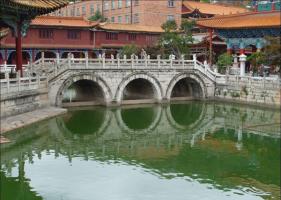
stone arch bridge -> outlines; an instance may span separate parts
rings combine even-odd
[[[195,54],[192,60],[158,59],[153,60],[149,59],[137,59],[133,58],[129,59],[124,58],[122,59],[117,58],[107,59],[103,58],[91,59],[86,58],[80,59],[73,58],[61,59],[44,59],[37,63],[33,64],[32,68],[35,69],[40,66],[44,66],[43,71],[48,74],[49,94],[49,98],[52,105],[61,106],[64,104],[74,104],[78,102],[87,105],[95,105],[100,104],[104,105],[117,104],[149,103],[166,102],[173,100],[202,99],[213,98],[214,94],[216,79],[215,73],[201,63],[196,60]]]

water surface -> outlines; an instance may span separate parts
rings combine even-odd
[[[6,134],[12,143],[1,145],[1,199],[10,200],[95,200],[198,200],[221,200],[226,199],[241,200],[280,199],[280,112],[276,110],[266,110],[242,106],[213,103],[189,102],[180,104],[162,105],[150,105],[138,107],[127,107],[110,109],[101,107],[77,109],[70,110],[67,114],[41,122],[25,128]]]

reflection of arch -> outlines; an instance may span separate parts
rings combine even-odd
[[[112,96],[110,88],[108,86],[104,80],[98,76],[94,74],[80,73],[82,74],[76,74],[69,77],[61,84],[61,87],[60,87],[56,96],[56,105],[59,106],[61,105],[64,93],[73,83],[78,81],[81,80],[87,80],[95,82],[97,85],[101,87],[104,97],[104,103],[106,104],[111,101]]]
[[[31,57],[28,51],[22,51],[22,64],[26,64],[30,61]],[[16,64],[16,51],[14,51],[10,53],[7,61],[7,64]]]
[[[157,101],[160,101],[162,98],[162,89],[160,84],[158,80],[153,76],[148,73],[142,72],[139,72],[131,74],[123,79],[119,85],[116,92],[115,98],[117,102],[117,103],[121,103],[124,90],[128,84],[132,81],[136,79],[142,79],[146,80],[150,83],[151,83],[156,93],[156,97]]]
[[[156,109],[156,111],[154,119],[152,123],[145,129],[134,130],[127,126],[122,117],[122,109],[135,109],[133,108],[120,108],[117,110],[116,111],[115,115],[118,125],[122,131],[123,132],[125,132],[129,134],[138,134],[138,135],[142,134],[146,134],[151,132],[156,128],[159,123],[161,119],[162,114],[162,110],[161,106],[156,106],[158,107],[153,106],[152,109]],[[147,108],[151,106],[147,106],[145,107],[138,107],[138,109]]]
[[[174,88],[177,83],[183,79],[187,78],[188,79],[192,80],[199,84],[202,92],[202,98],[206,98],[207,91],[206,93],[206,87],[204,81],[197,75],[189,73],[182,73],[177,75],[176,75],[170,82],[167,89],[166,96],[167,99],[171,99],[171,95]]]
[[[42,54],[42,52],[44,52],[44,58],[56,58],[56,53],[54,51],[41,51],[37,53],[35,57],[35,60],[37,60],[41,58]]]
[[[104,132],[105,132],[107,128],[110,124],[112,116],[112,113],[107,109],[101,109],[105,111],[104,115],[104,119],[101,125],[97,131],[87,134],[88,135],[92,135],[96,138],[98,136],[102,136]],[[67,127],[64,120],[63,119],[64,116],[62,116],[57,118],[56,117],[56,122],[58,127],[61,132],[68,135],[68,136],[72,136],[73,134],[77,134],[70,131]],[[72,113],[70,112],[65,115],[65,117],[67,117]],[[79,111],[84,110],[79,108]],[[84,109],[87,111],[88,111],[88,108]],[[93,124],[89,124],[92,126],[93,126]],[[77,111],[72,111],[75,112]]]
[[[173,127],[178,130],[184,130],[188,128],[189,129],[191,129],[198,126],[199,123],[199,126],[202,120],[203,120],[207,109],[205,104],[197,104],[200,106],[202,105],[202,107],[200,115],[196,121],[191,124],[187,126],[184,126],[176,122],[176,121],[173,117],[171,110],[171,106],[174,105],[189,105],[185,103],[186,104],[172,104],[166,108],[166,116],[168,120],[172,127]],[[190,104],[191,106],[197,103],[195,102],[190,102]]]

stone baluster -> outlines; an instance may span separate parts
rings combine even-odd
[[[186,56],[182,55],[181,56],[182,67],[184,68],[184,61],[185,57]]]
[[[4,72],[8,71],[7,70],[7,63],[8,62],[4,61],[4,65],[3,69],[4,67]]]
[[[88,51],[85,51],[85,67],[88,68],[89,66],[89,56]]]
[[[127,63],[127,56],[125,54],[123,57],[124,63]]]
[[[44,50],[43,52],[42,50],[41,54],[41,58],[43,66],[44,66],[45,62]]]
[[[117,54],[117,68],[120,68],[120,56],[121,55]]]
[[[71,68],[71,55],[72,54],[68,53],[67,58],[68,64],[68,68]],[[55,69],[57,70],[57,66]]]
[[[114,64],[114,56],[115,55],[111,54],[111,63]]]
[[[10,83],[9,76],[9,72],[5,71],[5,78],[7,82],[7,91],[9,94],[10,88]]]
[[[239,57],[240,67],[240,76],[245,76],[245,65],[247,56],[245,54],[241,54]]]
[[[197,66],[197,58],[196,54],[193,54],[193,60],[195,69]]]
[[[147,59],[149,65],[150,63],[150,55],[147,55]]]
[[[161,65],[161,55],[157,55],[158,67],[159,69]]]
[[[134,54],[132,54],[131,57],[131,68],[135,67],[134,66]]]
[[[105,53],[103,53],[102,56],[102,68],[105,68]]]
[[[18,87],[18,91],[20,91],[21,80],[20,79],[20,71],[17,71],[17,79]]]
[[[59,52],[56,52],[56,62],[58,66],[60,62],[60,56]]]

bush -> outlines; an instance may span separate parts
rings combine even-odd
[[[129,57],[133,54],[137,54],[139,53],[139,49],[136,45],[132,44],[133,45],[127,45],[123,46],[121,53],[121,57],[122,56],[126,55],[128,59],[129,58],[131,58]]]
[[[218,57],[218,60],[216,64],[217,64],[219,71],[220,72],[225,72],[225,71],[228,67],[232,65],[232,56],[226,53],[222,54]]]

